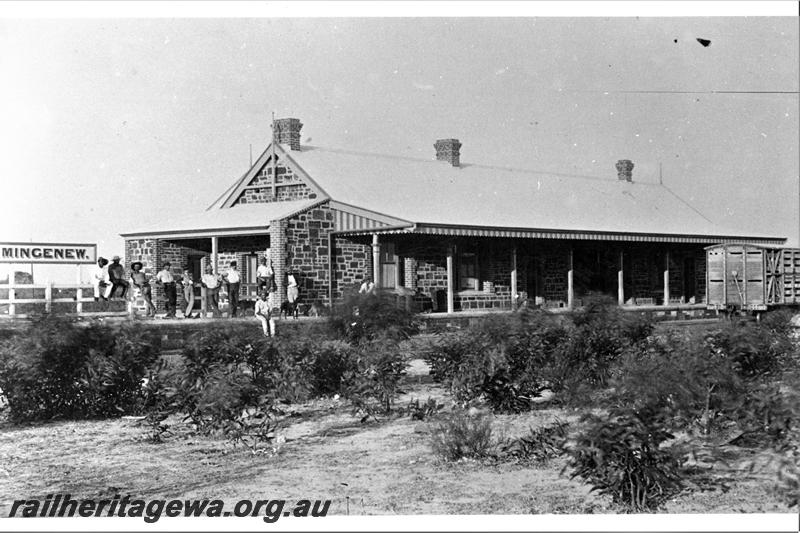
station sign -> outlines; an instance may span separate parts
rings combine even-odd
[[[30,243],[6,243],[0,242],[0,263],[75,264],[94,264],[97,260],[97,244],[91,244]]]

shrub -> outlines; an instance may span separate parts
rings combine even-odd
[[[0,344],[0,386],[6,397],[11,420],[18,422],[60,418],[75,419],[114,416],[140,412],[144,394],[140,385],[148,367],[158,358],[158,344],[154,338],[146,336],[138,325],[110,326],[96,324],[80,325],[52,316],[45,316],[33,321],[22,334],[13,337]]]
[[[732,321],[711,336],[709,342],[713,348],[733,361],[737,367],[738,372],[745,378],[752,378],[766,375],[774,372],[783,367],[786,360],[793,350],[787,326],[781,323],[780,316],[775,314],[775,318],[765,319],[765,323],[761,324],[743,321]]]
[[[490,418],[482,413],[470,413],[463,410],[456,410],[442,421],[434,425],[431,432],[431,447],[434,454],[446,461],[455,461],[465,458],[479,459],[488,456],[492,447],[492,426]]]
[[[586,299],[584,307],[570,314],[571,326],[543,372],[554,392],[560,393],[561,399],[574,404],[580,404],[592,399],[590,393],[606,386],[611,376],[613,365],[626,350],[643,342],[653,333],[653,323],[645,317],[624,313],[609,296],[601,295],[592,295]]]
[[[353,403],[354,413],[362,415],[362,420],[375,416],[375,413],[390,414],[395,398],[401,393],[400,382],[406,371],[408,364],[404,356],[393,343],[376,340],[369,344],[362,344],[356,355],[354,369],[346,373],[344,377],[347,383],[344,392],[346,397]]]
[[[445,334],[426,351],[425,358],[431,367],[431,373],[435,381],[442,383],[459,402],[465,403],[483,396],[493,409],[500,412],[517,412],[529,409],[532,401],[547,385],[542,376],[543,370],[552,358],[554,351],[565,335],[565,330],[556,319],[541,312],[522,311],[510,317],[494,318],[481,325],[464,331]]]
[[[650,338],[645,342],[629,349],[617,367],[617,377],[613,380],[616,387],[616,404],[640,408],[651,407],[670,413],[672,427],[679,428],[698,425],[704,434],[709,434],[718,423],[731,417],[739,410],[746,390],[746,385],[739,376],[732,361],[713,349],[703,336],[664,335]]]
[[[563,453],[567,437],[568,423],[557,420],[552,424],[536,428],[531,428],[528,434],[521,437],[509,438],[499,446],[497,454],[499,458],[505,460],[512,459],[521,463],[543,465]]]
[[[392,294],[381,292],[369,294],[361,294],[355,291],[350,291],[345,294],[342,301],[333,307],[329,320],[330,329],[340,338],[350,343],[357,344],[363,341],[369,342],[377,338],[400,340],[418,332],[420,326],[416,321],[414,314],[396,305]]]
[[[671,450],[661,447],[662,443],[673,438],[666,428],[663,416],[655,410],[643,409],[639,410],[619,410],[612,412],[608,418],[591,415],[584,417],[585,429],[579,436],[575,445],[568,450],[572,478],[579,477],[591,485],[593,490],[610,495],[614,502],[625,506],[634,511],[653,510],[681,489],[681,460]]]
[[[312,367],[314,392],[319,395],[343,394],[344,380],[346,375],[353,372],[357,363],[356,352],[348,343],[341,341],[324,341],[315,347],[314,353],[315,357]]]

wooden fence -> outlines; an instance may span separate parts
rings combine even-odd
[[[20,312],[20,307],[35,308],[34,312],[60,312],[85,316],[125,316],[133,313],[133,307],[132,302],[125,300],[102,302],[96,302],[93,296],[94,287],[90,284],[15,284],[11,275],[8,284],[0,284],[0,318],[27,318],[32,313]],[[122,310],[112,311],[107,308],[122,306]],[[6,297],[2,298],[4,292]]]

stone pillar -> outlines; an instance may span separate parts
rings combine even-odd
[[[279,307],[282,302],[286,300],[286,282],[287,268],[289,259],[287,250],[286,233],[287,222],[284,220],[274,220],[270,222],[270,257],[275,277],[276,290],[270,294],[269,303],[272,308]]]

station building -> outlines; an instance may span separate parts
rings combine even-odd
[[[242,299],[255,298],[255,270],[261,257],[268,257],[275,271],[277,290],[272,297],[274,307],[286,298],[286,274],[295,271],[303,302],[328,306],[369,275],[381,290],[397,294],[417,310],[447,312],[512,308],[522,302],[547,308],[574,308],[592,291],[611,295],[623,306],[702,307],[705,300],[705,246],[722,243],[785,244],[785,237],[741,233],[722,229],[662,184],[637,182],[632,161],[619,160],[607,179],[545,173],[461,161],[459,139],[436,139],[429,159],[301,145],[301,120],[289,118],[274,121],[273,139],[253,165],[204,212],[124,232],[126,265],[142,260],[148,273],[155,274],[166,260],[177,270],[188,268],[197,280],[206,264],[221,272],[235,259],[243,272]],[[153,299],[163,306],[163,298],[157,293]]]

